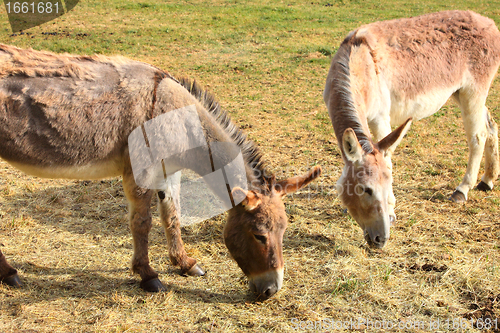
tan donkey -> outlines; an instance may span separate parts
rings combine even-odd
[[[177,154],[166,165],[172,173],[182,169],[190,169],[201,175],[212,172],[199,162],[200,154],[210,155],[212,169],[215,161],[231,161],[231,152],[221,149],[214,151],[215,143],[230,143],[238,147],[243,157],[246,188],[232,187],[232,196],[240,198],[239,203],[230,210],[224,232],[224,240],[232,256],[249,279],[251,290],[267,298],[281,289],[283,279],[282,241],[287,221],[282,197],[301,188],[320,175],[321,169],[317,166],[305,175],[276,182],[273,176],[266,176],[262,160],[257,148],[232,122],[213,97],[188,80],[178,81],[167,73],[149,65],[119,57],[60,55],[0,45],[0,156],[14,166],[27,173],[41,177],[79,179],[97,179],[122,175],[124,190],[129,203],[130,223],[134,248],[131,268],[141,276],[141,287],[148,291],[161,291],[165,289],[148,260],[148,235],[152,225],[149,202],[156,191],[159,198],[160,218],[165,230],[171,264],[180,266],[182,274],[203,275],[203,270],[196,264],[196,260],[187,256],[180,233],[180,216],[174,203],[177,198],[168,190],[155,190],[139,187],[133,174],[128,138],[132,131],[150,121],[175,110],[191,105],[200,123],[201,135],[208,145],[198,147],[195,155]],[[0,251],[0,282],[15,286],[21,286],[17,271],[7,263],[5,256]],[[188,130],[189,124],[180,122],[173,127]],[[174,150],[181,147],[167,147]]]
[[[469,190],[475,186],[483,152],[485,153],[485,171],[476,189],[490,191],[499,174],[498,135],[497,125],[485,106],[489,88],[500,64],[500,33],[492,20],[470,11],[446,11],[410,18],[378,22],[363,26],[349,33],[334,56],[326,82],[324,97],[345,164],[342,175],[337,184],[338,191],[349,212],[363,229],[365,238],[370,246],[382,248],[390,236],[389,225],[397,219],[394,213],[395,200],[392,188],[392,172],[391,155],[410,126],[411,120],[416,120],[435,114],[451,95],[460,106],[469,148],[469,160],[464,178],[451,196],[454,202],[465,202]],[[401,126],[392,132],[390,126]]]

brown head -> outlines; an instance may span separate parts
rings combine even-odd
[[[225,243],[231,255],[248,278],[250,289],[262,297],[267,298],[271,296],[281,289],[283,281],[283,273],[284,263],[282,249],[283,235],[287,226],[287,218],[282,198],[287,194],[292,193],[305,186],[321,174],[321,168],[317,165],[304,175],[291,178],[278,182],[270,181],[265,190],[251,190],[247,191],[240,188],[234,188],[232,192],[235,199],[243,199],[239,205],[229,211],[227,222],[224,231],[224,237]]]
[[[366,152],[359,143],[355,133],[351,128],[345,130],[342,139],[342,148],[345,164],[342,175],[337,184],[337,190],[343,203],[351,215],[363,230],[365,238],[370,247],[382,248],[389,239],[391,219],[389,215],[388,199],[392,189],[392,171],[385,160],[394,150],[399,143],[410,126],[411,118],[402,125],[376,144],[374,146],[371,152]]]

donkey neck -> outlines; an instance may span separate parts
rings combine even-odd
[[[199,102],[197,109],[198,114],[206,141],[208,143],[207,152],[210,156],[211,163],[210,167],[213,171],[224,167],[239,158],[242,158],[248,189],[261,190],[266,186],[266,176],[265,164],[257,146],[251,141],[247,137],[232,121],[229,116],[211,94],[201,89],[198,83],[182,79],[178,82],[191,93]],[[202,175],[207,170],[201,170],[200,166],[197,164],[186,167]]]
[[[328,102],[330,115],[336,136],[344,158],[345,160],[345,155],[343,150],[342,139],[345,130],[349,128],[353,129],[360,144],[365,152],[370,153],[373,151],[374,147],[368,127],[362,89],[368,88],[363,86],[360,77],[352,74],[351,69],[351,46],[344,42],[341,46],[333,60],[329,79],[330,89]]]

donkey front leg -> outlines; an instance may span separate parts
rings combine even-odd
[[[1,251],[0,252],[0,283],[15,287],[21,287],[22,285],[16,270],[10,265],[8,263],[5,257]]]
[[[453,193],[450,199],[456,202],[461,203],[466,201],[468,192],[475,185],[477,178],[486,142],[488,136],[485,116],[484,112],[485,108],[484,103],[485,98],[481,98],[477,97],[469,91],[464,91],[460,90],[457,95],[454,96],[460,106],[462,113],[463,122],[467,137],[469,152],[468,162],[466,172],[461,183]]]
[[[132,271],[139,274],[141,278],[140,286],[143,290],[151,292],[157,292],[166,290],[158,278],[158,274],[153,270],[149,264],[148,249],[148,236],[152,226],[152,220],[150,210],[150,204],[153,191],[148,189],[144,189],[137,186],[131,172],[126,172],[123,177],[123,188],[129,203],[130,227],[133,239],[133,246],[134,252],[132,260]]]
[[[181,236],[179,213],[175,207],[172,197],[166,195],[166,193],[162,191],[158,191],[159,205],[160,219],[165,231],[169,253],[169,255],[171,262],[174,266],[180,266],[182,275],[198,276],[202,276],[206,273],[196,264],[196,260],[187,256]]]

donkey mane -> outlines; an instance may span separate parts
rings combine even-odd
[[[195,80],[191,80],[186,78],[182,78],[176,81],[189,91],[207,110],[213,117],[225,132],[231,137],[241,150],[241,152],[246,161],[250,166],[256,179],[257,179],[262,190],[267,191],[271,189],[270,185],[272,177],[267,177],[266,164],[262,159],[262,155],[257,145],[247,137],[247,135],[236,125],[232,121],[229,115],[220,105],[213,95],[201,88],[199,84]]]
[[[369,135],[365,131],[360,121],[359,115],[354,103],[351,86],[350,66],[349,66],[351,51],[351,44],[348,36],[342,44],[337,53],[337,62],[339,75],[333,78],[332,86],[336,96],[334,103],[336,104],[334,119],[334,123],[335,131],[338,136],[339,145],[342,147],[342,135],[347,128],[352,128],[356,135],[361,146],[365,152],[370,153],[373,151],[373,143]]]

